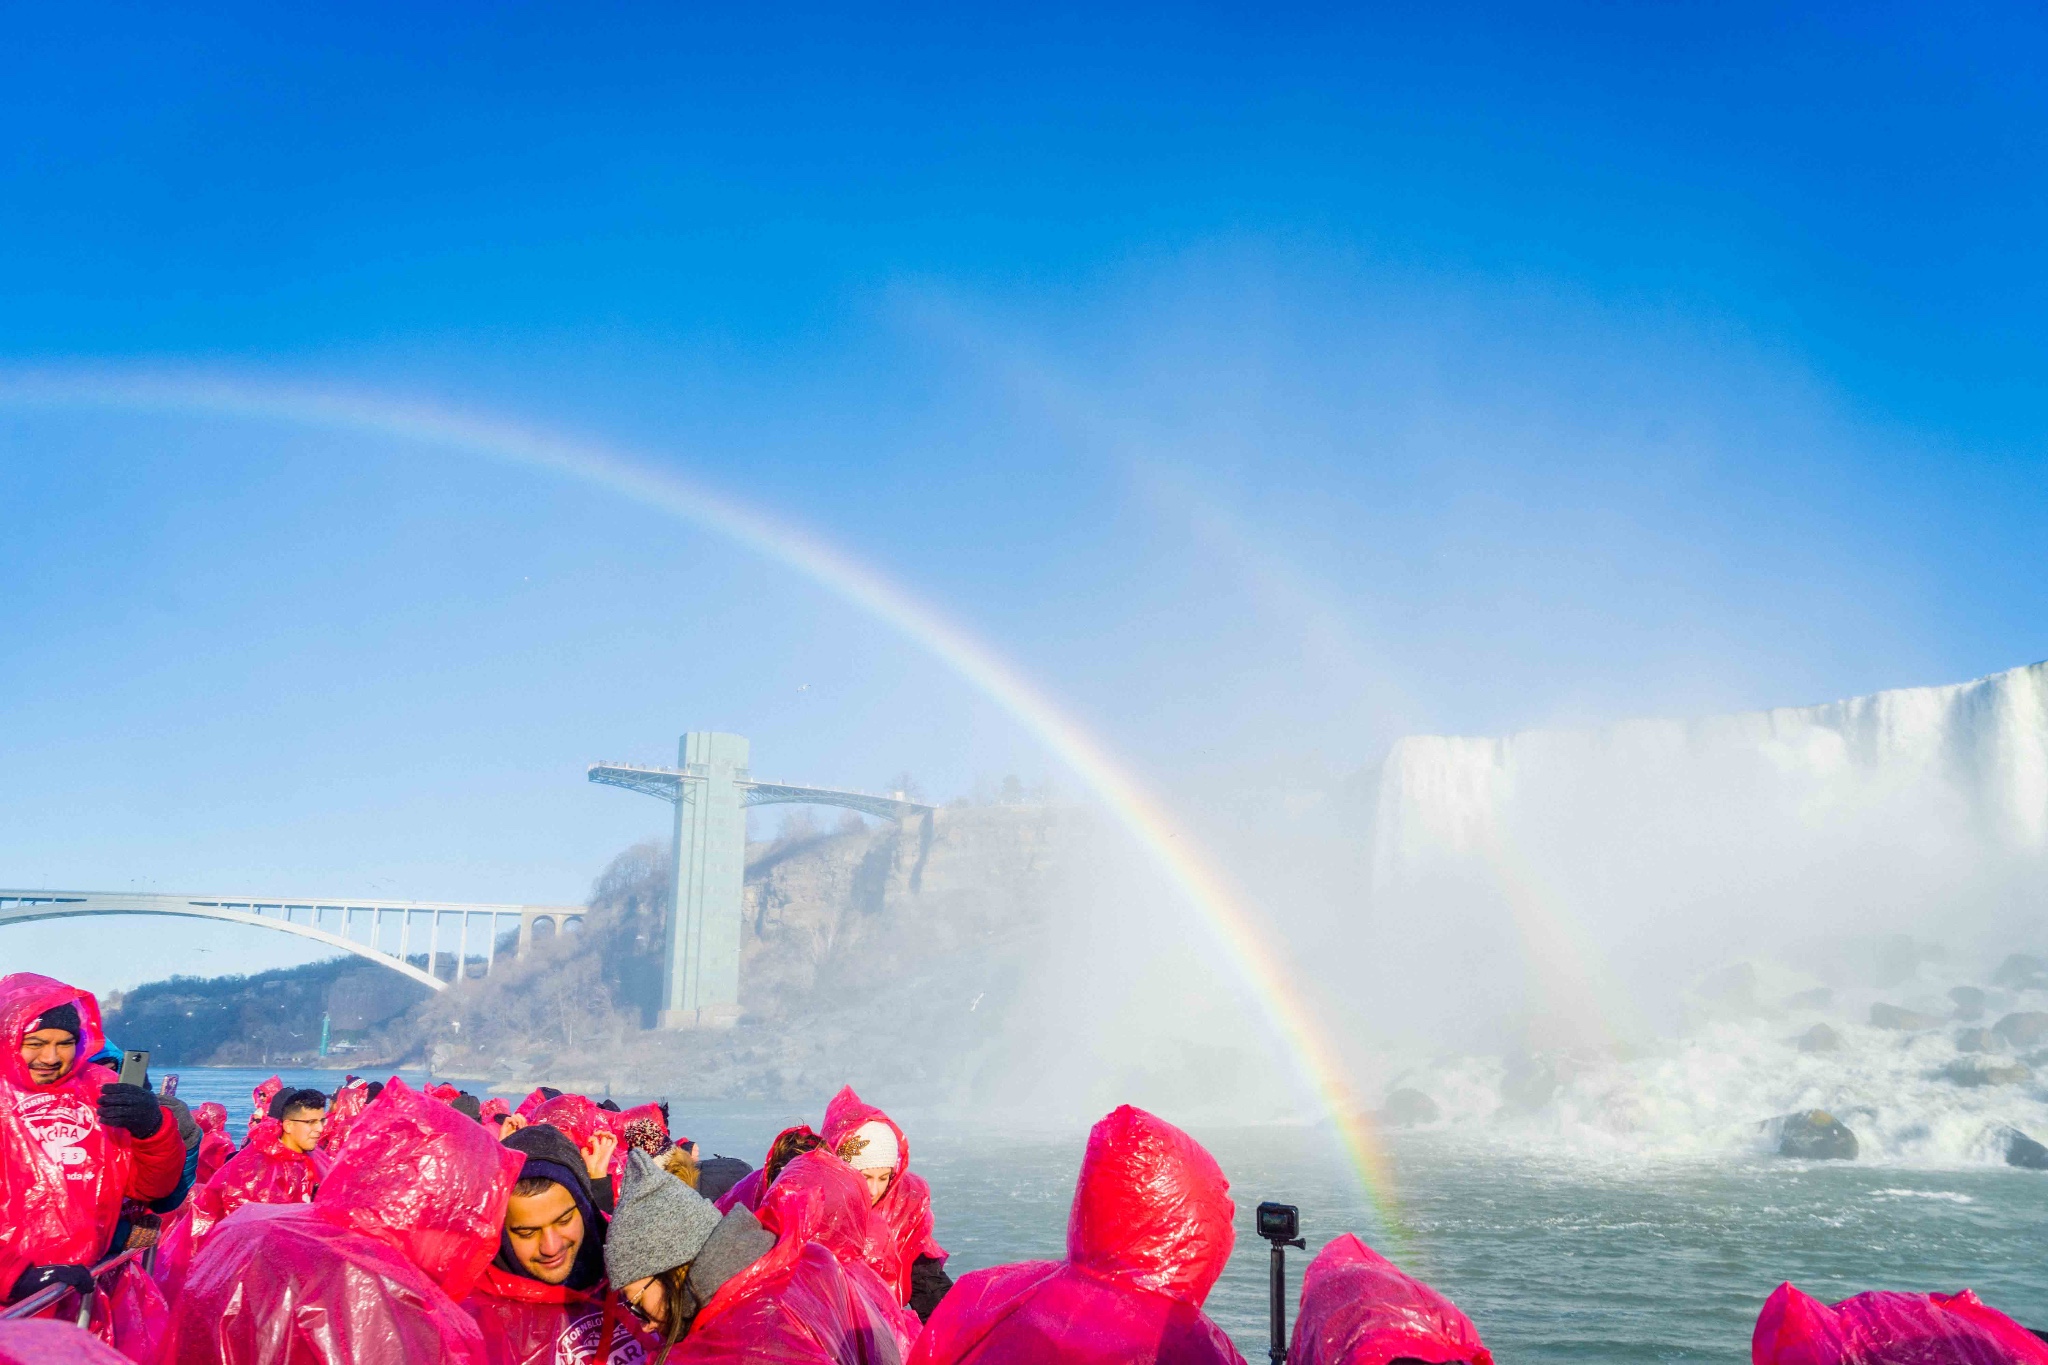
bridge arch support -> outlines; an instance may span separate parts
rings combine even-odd
[[[0,890],[0,926],[63,918],[117,915],[147,915],[206,919],[286,932],[371,961],[439,992],[450,987],[435,969],[451,950],[455,957],[455,979],[463,979],[473,958],[481,956],[487,976],[507,917],[516,917],[519,945],[529,942],[529,926],[540,917],[564,924],[572,916],[580,922],[585,907],[318,899],[245,898],[36,890]],[[480,938],[471,922],[479,916],[484,920]],[[338,920],[338,933],[323,926],[328,918]],[[367,939],[353,933],[366,920]],[[423,956],[427,966],[415,965],[414,957]]]

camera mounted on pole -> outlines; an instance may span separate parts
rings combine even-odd
[[[1268,1358],[1276,1365],[1282,1365],[1287,1360],[1286,1317],[1285,1248],[1290,1246],[1305,1250],[1305,1241],[1299,1236],[1299,1211],[1297,1206],[1263,1201],[1256,1209],[1256,1227],[1258,1235],[1271,1243],[1270,1301],[1271,1317],[1271,1344]]]

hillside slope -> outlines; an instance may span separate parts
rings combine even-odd
[[[668,880],[666,849],[646,844],[622,854],[599,880],[583,934],[547,946],[498,975],[427,1003],[407,1021],[433,1047],[436,1069],[514,1086],[543,1077],[566,1086],[699,1097],[810,1095],[850,1078],[935,1094],[964,1094],[983,1063],[1001,1048],[1005,1008],[1046,947],[1048,909],[1063,872],[1063,834],[1078,817],[1048,807],[958,807],[937,812],[927,840],[921,828],[888,825],[751,846],[745,892],[741,1022],[734,1029],[680,1034],[643,1031],[656,1005]]]
[[[317,1058],[323,1017],[328,1018],[334,1065],[345,1065],[357,1055],[381,1055],[390,1047],[385,1035],[391,1024],[419,1005],[429,993],[425,987],[360,958],[346,957],[299,967],[225,978],[175,977],[108,997],[104,1003],[107,1035],[125,1047],[150,1049],[156,1066],[305,1064]],[[362,1044],[371,1038],[377,1041],[366,1053]]]

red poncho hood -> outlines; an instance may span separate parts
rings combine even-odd
[[[2048,1343],[1967,1290],[1951,1295],[1876,1291],[1863,1293],[1829,1307],[1786,1282],[1766,1299],[1752,1337],[1752,1365],[1888,1365],[1892,1362],[1937,1362],[1948,1365],[2048,1365]]]
[[[206,1101],[192,1110],[195,1122],[204,1133],[224,1134],[228,1116],[225,1106],[216,1101]]]
[[[888,1191],[874,1209],[894,1230],[903,1261],[902,1274],[907,1277],[910,1264],[921,1256],[943,1260],[948,1254],[934,1239],[929,1187],[922,1178],[908,1171],[910,1156],[908,1140],[900,1126],[887,1113],[863,1101],[850,1085],[845,1087],[827,1104],[821,1132],[827,1148],[836,1154],[846,1139],[863,1124],[874,1120],[887,1126],[897,1138],[897,1156],[894,1178]],[[907,1278],[903,1288],[907,1296]]]
[[[1242,1356],[1201,1307],[1229,1256],[1234,1238],[1228,1185],[1213,1159],[1184,1132],[1148,1113],[1126,1106],[1105,1117],[1092,1128],[1070,1212],[1067,1261],[1015,1263],[968,1272],[945,1296],[914,1346],[910,1365],[1036,1365],[1052,1360],[1081,1365],[1244,1365]]]
[[[898,1257],[891,1230],[869,1204],[866,1183],[857,1171],[823,1150],[815,1150],[793,1159],[761,1198],[756,1211],[763,1224],[779,1235],[820,1243],[845,1263],[867,1263],[888,1282],[896,1278]]]
[[[899,1183],[909,1164],[909,1148],[907,1138],[898,1124],[883,1111],[863,1101],[850,1086],[846,1086],[829,1102],[825,1112],[821,1134],[827,1147],[836,1154],[845,1140],[864,1124],[871,1121],[880,1122],[892,1130],[897,1142],[897,1159],[894,1171],[895,1180]]]
[[[78,1078],[90,1058],[105,1045],[101,1012],[95,996],[51,978],[32,973],[16,973],[0,978],[0,1043],[4,1043],[5,1055],[0,1057],[0,1079],[25,1091],[46,1091],[60,1089]],[[22,1043],[35,1020],[48,1010],[67,1004],[75,1004],[81,1021],[75,1065],[63,1078],[49,1086],[35,1085],[22,1055]]]
[[[891,1227],[870,1207],[865,1179],[842,1161],[821,1149],[793,1158],[762,1197],[758,1211],[761,1222],[783,1241],[809,1242],[830,1252],[843,1266],[870,1319],[889,1327],[901,1354],[906,1356],[923,1325],[904,1304],[905,1294],[897,1291],[902,1259]]]
[[[545,1101],[530,1112],[529,1121],[536,1124],[549,1124],[563,1133],[579,1149],[586,1148],[599,1129],[610,1130],[605,1120],[609,1116],[587,1097],[579,1094],[564,1094]]]
[[[368,1083],[351,1077],[337,1091],[327,1111],[327,1122],[318,1143],[321,1150],[331,1153],[338,1150],[369,1103]]]
[[[270,1104],[283,1089],[284,1084],[280,1076],[274,1075],[252,1088],[252,1111],[248,1127],[252,1130],[255,1125],[267,1117]]]
[[[1306,1270],[1289,1358],[1303,1365],[1383,1365],[1404,1357],[1429,1362],[1455,1361],[1492,1365],[1492,1358],[1470,1320],[1449,1299],[1399,1269],[1350,1233],[1327,1245]]]
[[[313,1202],[320,1217],[393,1246],[454,1299],[462,1299],[497,1252],[505,1208],[525,1158],[503,1146],[479,1124],[393,1078],[354,1126]]]
[[[1228,1181],[1211,1155],[1178,1127],[1127,1104],[1099,1121],[1091,1131],[1070,1213],[1067,1240],[1069,1262],[1097,1277],[1167,1295],[1199,1308],[1223,1271],[1234,1244],[1234,1205],[1228,1196]]]

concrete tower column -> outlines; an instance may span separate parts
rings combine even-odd
[[[728,1025],[737,1021],[746,828],[740,783],[749,779],[749,741],[743,736],[715,732],[691,732],[683,737],[679,758],[684,775],[676,800],[674,894],[669,920],[660,1027],[670,1029]]]

